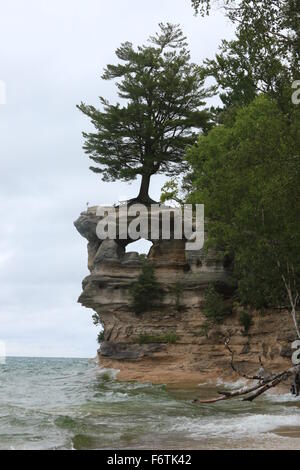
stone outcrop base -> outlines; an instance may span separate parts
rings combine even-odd
[[[224,344],[226,338],[230,337],[230,345],[235,354],[235,363],[242,372],[255,373],[259,368],[259,355],[266,369],[274,372],[283,370],[291,366],[291,343],[295,338],[292,321],[288,312],[253,312],[253,324],[246,336],[239,322],[239,313],[237,312],[221,326],[213,329],[204,337],[202,332],[203,318],[200,311],[196,309],[183,312],[181,314],[168,312],[163,318],[161,312],[144,314],[140,319],[133,318],[130,324],[126,315],[123,322],[119,317],[112,316],[104,322],[111,328],[114,339],[102,345],[98,353],[98,359],[101,367],[119,369],[118,379],[123,380],[134,380],[159,384],[163,383],[194,384],[217,380],[221,378],[225,380],[236,380],[240,377],[233,372],[230,363],[230,355]],[[147,344],[141,345],[134,340],[141,334],[164,335],[168,331],[174,331],[178,337],[176,344]]]
[[[120,379],[145,381],[156,383],[199,383],[218,378],[231,379],[238,377],[231,370],[229,354],[224,345],[226,338],[231,338],[230,343],[235,353],[235,360],[242,371],[255,372],[259,367],[259,355],[266,367],[275,371],[288,368],[291,363],[291,344],[295,337],[293,326],[289,313],[281,311],[252,312],[253,324],[246,336],[239,320],[240,311],[236,311],[222,326],[215,327],[209,332],[203,330],[205,319],[203,312],[203,302],[205,293],[210,283],[218,284],[226,290],[230,284],[230,272],[221,254],[213,251],[185,252],[185,241],[179,240],[154,241],[148,257],[154,268],[156,277],[165,293],[160,306],[156,310],[137,315],[130,308],[129,288],[141,271],[142,262],[138,254],[134,252],[125,253],[126,242],[115,240],[106,240],[101,242],[96,236],[97,217],[95,208],[91,208],[82,214],[74,224],[78,230],[88,241],[88,266],[91,274],[83,281],[83,291],[78,301],[84,306],[93,309],[98,315],[104,327],[104,340],[98,352],[100,366],[118,369]],[[166,342],[172,335],[174,345]]]

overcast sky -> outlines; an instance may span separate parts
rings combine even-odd
[[[222,38],[232,37],[232,27],[219,12],[209,19],[194,18],[189,0],[16,0],[1,0],[0,21],[0,79],[6,83],[7,103],[0,106],[0,156],[1,160],[0,211],[0,340],[6,342],[7,355],[94,357],[97,347],[97,330],[91,320],[92,311],[82,307],[76,302],[81,290],[81,281],[88,274],[87,267],[86,244],[73,227],[73,222],[85,207],[88,200],[91,204],[112,203],[136,194],[138,184],[102,183],[98,176],[89,171],[89,162],[82,150],[82,130],[90,130],[89,122],[74,106],[81,101],[96,105],[99,94],[113,100],[116,96],[113,83],[101,81],[100,74],[105,65],[114,61],[114,52],[121,42],[128,40],[136,44],[144,43],[149,35],[155,33],[159,22],[180,23],[189,40],[193,61],[200,63],[205,57],[213,57]],[[163,177],[155,177],[151,185],[151,195],[158,198]]]

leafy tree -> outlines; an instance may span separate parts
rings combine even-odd
[[[201,16],[209,15],[210,12],[212,7],[212,1],[210,0],[191,0],[192,5],[194,9],[196,15],[199,14],[203,15]],[[230,5],[234,3],[234,0],[224,0],[224,6]]]
[[[240,109],[233,124],[215,127],[207,136],[200,136],[198,143],[188,153],[188,159],[193,168],[191,179],[192,187],[190,202],[200,202],[205,204],[210,238],[210,242],[219,246],[234,258],[234,267],[239,289],[239,294],[242,301],[259,307],[266,306],[289,306],[299,335],[296,319],[296,310],[299,302],[300,284],[300,234],[299,227],[300,201],[300,119],[300,109],[294,106],[294,112],[287,115],[282,112],[276,102],[266,96],[260,96],[249,105]]]
[[[291,84],[297,78],[300,59],[300,0],[242,0],[238,2],[223,0],[223,7],[226,14],[237,27],[235,40],[222,42],[221,48],[215,59],[206,61],[206,74],[215,77],[224,108],[216,113],[216,121],[225,124],[211,132],[207,139],[200,139],[198,145],[189,154],[197,169],[188,182],[199,190],[192,196],[206,201],[206,212],[210,217],[210,235],[235,257],[235,269],[239,284],[239,292],[242,299],[258,306],[289,303],[298,335],[299,331],[296,319],[296,309],[299,302],[299,239],[295,222],[299,216],[299,144],[299,109],[291,104]],[[193,0],[193,6],[203,14],[210,13],[212,2],[204,0]],[[196,162],[193,156],[201,156]],[[270,96],[269,100],[261,95]]]
[[[236,39],[229,41],[223,41],[219,52],[214,59],[206,61],[206,74],[216,79],[221,98],[226,108],[248,104],[260,93],[267,93],[276,98],[281,106],[285,105],[287,96],[291,96],[291,84],[297,79],[300,60],[300,0],[242,0],[238,2],[231,0],[224,0],[222,4],[229,19],[236,25]],[[210,1],[202,0],[194,0],[193,4],[196,10],[209,12],[212,6]]]
[[[183,205],[183,199],[181,198],[179,184],[175,179],[171,179],[164,184],[161,190],[160,202],[164,204],[168,201],[174,201],[176,204]]]
[[[231,315],[232,311],[231,307],[226,303],[222,295],[217,292],[214,286],[210,286],[205,294],[205,298],[204,302],[203,311],[208,323],[212,325],[222,323],[227,317]]]
[[[95,132],[83,134],[85,138],[84,150],[97,166],[92,166],[91,170],[101,174],[105,182],[119,180],[130,181],[141,175],[141,185],[138,200],[142,202],[152,202],[148,195],[151,176],[159,172],[172,175],[185,165],[183,158],[186,146],[194,143],[196,139],[195,129],[208,129],[208,114],[203,108],[206,93],[202,89],[204,80],[199,67],[191,62],[186,40],[178,25],[160,24],[160,31],[154,37],[150,37],[148,45],[139,46],[136,50],[130,42],[123,43],[115,52],[121,62],[116,65],[108,65],[102,77],[105,81],[117,79],[118,97],[125,100],[124,106],[111,104],[104,98],[100,97],[103,110],[82,103],[78,108],[90,118],[95,128]]]
[[[157,280],[155,275],[153,266],[149,262],[145,261],[142,266],[142,270],[136,281],[132,285],[130,289],[130,293],[132,301],[132,307],[135,313],[138,314],[152,310],[163,297],[163,290],[159,284]]]

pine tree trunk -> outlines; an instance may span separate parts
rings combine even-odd
[[[142,175],[142,177],[140,189],[139,194],[137,198],[139,202],[144,203],[151,202],[149,195],[150,180],[151,176],[149,175]]]
[[[142,175],[141,183],[140,188],[139,194],[137,197],[130,200],[128,202],[129,205],[138,204],[143,204],[149,206],[152,204],[158,204],[158,202],[151,199],[149,195],[149,191],[151,175]]]

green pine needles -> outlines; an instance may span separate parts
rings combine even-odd
[[[143,263],[141,272],[136,281],[132,285],[130,289],[131,303],[132,308],[136,314],[141,314],[145,312],[150,311],[160,304],[163,296],[163,290],[156,279],[153,266],[149,262],[145,260]]]
[[[207,95],[200,67],[192,62],[184,34],[178,25],[160,24],[158,34],[150,37],[148,43],[136,48],[129,42],[124,43],[115,51],[119,64],[108,64],[101,79],[116,81],[117,91],[120,102],[111,105],[106,98],[100,97],[100,108],[82,103],[78,107],[91,121],[95,129],[90,133],[83,133],[85,140],[84,149],[94,164],[89,168],[96,173],[100,173],[104,181],[133,181],[138,175],[142,176],[138,201],[145,203],[151,202],[148,192],[151,176],[157,173],[173,175],[187,167],[184,157],[186,147],[195,143],[197,138],[196,130],[203,131],[209,127],[209,115],[205,107],[205,99]]]

